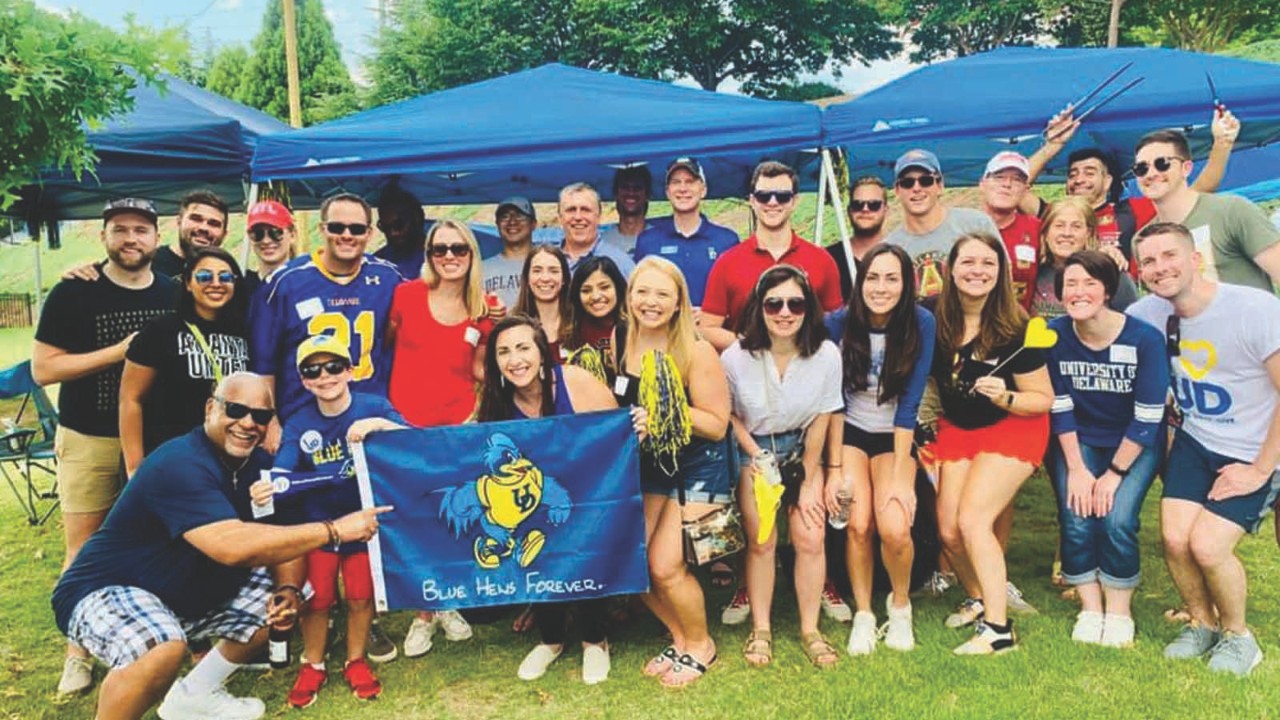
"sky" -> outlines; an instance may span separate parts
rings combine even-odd
[[[210,43],[216,48],[226,44],[247,43],[258,33],[268,0],[85,0],[37,0],[37,4],[52,11],[76,10],[109,26],[121,28],[125,14],[133,13],[138,22],[159,27],[170,25],[188,27],[195,49],[200,50]],[[373,54],[372,41],[377,31],[377,0],[325,0],[324,5],[342,50],[343,58],[359,83],[366,76],[361,65]],[[829,69],[812,78],[832,84],[846,93],[860,94],[899,76],[913,68],[904,57],[895,60],[874,62],[870,67],[856,65],[844,68],[841,79],[836,80]],[[726,80],[720,89],[727,92],[736,91],[736,84]]]

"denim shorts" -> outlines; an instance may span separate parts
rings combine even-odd
[[[781,469],[784,462],[789,460],[795,462],[795,458],[802,458],[804,450],[803,444],[805,436],[803,428],[781,433],[773,434],[752,435],[753,440],[759,448],[772,452]],[[792,477],[790,473],[782,472],[785,490],[780,502],[785,506],[793,506],[798,499],[800,482],[804,479],[802,473],[797,477]],[[740,472],[751,468],[753,460],[738,444],[735,437],[734,444],[737,450],[737,467]]]
[[[642,453],[640,480],[641,489],[644,494],[679,498],[677,483],[683,483],[686,503],[726,504],[732,501],[732,488],[731,469],[736,467],[735,452],[728,438],[716,441],[695,437],[679,454],[675,475],[670,475],[660,468],[649,453]]]
[[[1232,463],[1249,461],[1227,457],[1210,451],[1180,428],[1176,434],[1166,467],[1163,498],[1196,502],[1210,512],[1240,526],[1248,533],[1255,532],[1275,501],[1280,488],[1280,473],[1274,471],[1267,482],[1250,494],[1219,501],[1206,498],[1221,468]]]

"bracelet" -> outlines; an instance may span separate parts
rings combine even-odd
[[[286,591],[291,591],[300,596],[302,595],[302,591],[298,586],[290,584],[283,584],[276,587],[273,591],[274,594]]]
[[[1015,393],[1009,391],[1006,396],[1006,408],[1011,409],[1014,402],[1015,397]]]
[[[336,548],[341,545],[341,538],[333,521],[327,519],[322,521],[328,534],[328,544]]]
[[[842,468],[842,464],[828,464],[824,466],[828,469],[838,469]]]
[[[1108,470],[1114,473],[1119,477],[1124,478],[1127,474],[1129,470],[1123,470],[1119,468],[1115,465],[1113,460],[1108,466]]]

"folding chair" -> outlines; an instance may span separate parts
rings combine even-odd
[[[29,360],[0,371],[0,399],[22,397],[21,402],[13,418],[7,421],[0,438],[0,470],[31,525],[43,524],[58,507],[56,480],[56,458],[53,447],[58,421],[57,412],[44,390],[32,378]]]

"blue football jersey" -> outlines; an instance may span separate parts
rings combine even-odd
[[[353,363],[355,391],[386,397],[390,373],[391,354],[383,343],[395,288],[403,279],[393,264],[366,255],[359,271],[354,276],[338,278],[328,273],[320,262],[318,253],[304,259],[297,259],[270,276],[267,285],[254,295],[250,315],[250,366],[256,372],[275,376],[277,411],[283,424],[302,407],[313,400],[302,385],[295,363],[296,348],[309,337],[322,334],[333,335],[348,346]]]

